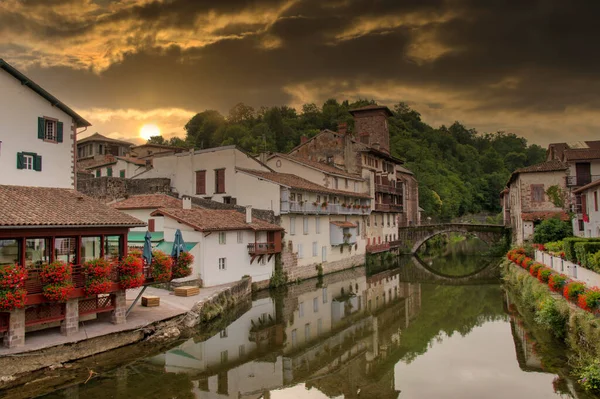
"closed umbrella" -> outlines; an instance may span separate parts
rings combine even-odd
[[[171,256],[178,258],[181,253],[186,251],[185,243],[183,239],[181,231],[178,228],[175,233],[173,248],[171,254]]]
[[[147,231],[145,235],[144,244],[142,255],[145,260],[146,260],[147,264],[150,264],[152,259],[152,250],[151,241],[152,237],[150,233],[150,232]]]

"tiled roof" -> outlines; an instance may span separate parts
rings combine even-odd
[[[280,226],[276,225],[257,218],[252,217],[252,223],[248,224],[245,220],[245,214],[239,212],[235,210],[190,209],[172,208],[162,208],[153,212],[151,216],[167,216],[200,231],[248,230],[261,231],[278,231],[284,229]]]
[[[573,191],[573,193],[577,194],[588,190],[589,189],[594,188],[600,185],[600,180],[595,180]]]
[[[600,149],[590,148],[584,149],[568,149],[564,150],[565,161],[582,160],[587,160],[600,159]]]
[[[330,165],[320,162],[280,153],[276,153],[269,157],[269,159],[279,157],[319,170],[325,173],[338,175],[354,179],[362,180],[362,177],[360,175],[347,172],[334,166]]]
[[[132,149],[144,148],[145,147],[158,148],[177,151],[183,151],[188,149],[181,147],[169,145],[166,145],[150,143],[145,143],[143,144],[132,147]]]
[[[146,166],[146,161],[138,158],[135,158],[127,156],[117,156],[114,158],[130,163],[135,164],[139,166]]]
[[[389,109],[387,106],[384,106],[372,104],[373,105],[369,105],[349,110],[349,112],[353,115],[362,111],[383,110],[389,115],[387,116],[393,116],[393,114]]]
[[[182,208],[182,200],[173,197],[165,194],[147,194],[145,195],[136,195],[115,203],[110,204],[113,208],[122,210],[131,209],[148,209],[171,208]]]
[[[77,144],[80,144],[93,141],[100,141],[107,142],[124,145],[131,146],[135,145],[134,144],[129,142],[110,138],[105,136],[98,133],[95,133],[87,137],[80,139],[77,140]]]
[[[329,194],[359,198],[371,198],[367,193],[359,193],[328,188],[309,181],[296,175],[284,173],[272,172],[267,172],[250,169],[236,168],[236,170],[244,172],[269,181],[295,189],[318,193]]]
[[[346,221],[332,221],[329,223],[342,228],[356,228],[357,226],[356,224]]]
[[[558,160],[551,160],[526,167],[517,169],[511,175],[507,183],[507,187],[515,180],[517,175],[521,173],[528,173],[560,171],[567,170],[568,166],[564,163]]]
[[[569,215],[563,211],[557,212],[532,212],[522,213],[521,216],[522,220],[527,221],[536,221],[549,219],[554,218],[559,218],[564,221],[570,220]]]
[[[0,185],[0,226],[37,226],[41,227],[58,226],[126,226],[130,227],[145,226],[143,222],[71,189],[33,187]]]

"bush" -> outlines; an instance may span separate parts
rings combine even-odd
[[[529,269],[530,273],[532,276],[537,278],[538,276],[538,271],[544,267],[544,265],[540,263],[535,263],[531,265]]]
[[[593,312],[599,309],[600,302],[600,289],[596,287],[592,288],[579,295],[578,300],[578,306],[583,309],[587,311]]]
[[[549,252],[554,254],[558,254],[564,251],[564,245],[563,241],[553,241],[544,244],[545,249]]]
[[[574,244],[574,250],[577,261],[580,265],[587,268],[591,268],[589,264],[589,255],[594,254],[600,251],[600,242],[595,242],[586,241],[582,242],[578,242]]]
[[[544,267],[538,271],[538,280],[543,283],[547,284],[552,273],[552,270],[548,268]]]
[[[536,243],[543,244],[548,242],[559,241],[565,238],[573,235],[572,226],[571,221],[563,221],[557,218],[553,218],[542,221],[534,230],[533,242]]]
[[[600,251],[595,253],[588,255],[588,264],[590,269],[592,270],[600,273]]]
[[[555,292],[562,292],[564,287],[567,283],[569,279],[566,275],[562,274],[551,274],[549,278],[548,283],[550,289]]]
[[[563,296],[567,299],[576,302],[578,299],[579,295],[585,292],[585,286],[583,283],[577,282],[568,282],[570,283],[566,284],[563,290]]]
[[[594,362],[583,368],[578,371],[579,378],[578,382],[583,386],[586,391],[596,393],[600,393],[600,361],[595,358]]]
[[[568,318],[568,308],[559,309],[557,301],[551,297],[547,297],[539,304],[535,313],[535,321],[553,334],[558,338],[564,337],[566,332],[566,325]]]
[[[600,242],[600,238],[592,238],[572,237],[568,237],[563,240],[564,250],[566,259],[573,262],[577,262],[577,257],[575,252],[574,245],[579,242]]]

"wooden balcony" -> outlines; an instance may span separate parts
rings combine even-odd
[[[392,212],[403,212],[403,205],[397,204],[388,204],[376,203],[375,206],[375,211]]]
[[[268,242],[264,243],[252,243],[248,244],[248,253],[251,255],[258,255],[275,254],[281,252],[281,248],[279,244],[279,247],[276,242]]]
[[[575,175],[573,176],[567,176],[565,177],[566,181],[566,186],[569,187],[581,187],[585,185],[595,181],[600,180],[600,175]]]
[[[293,213],[321,215],[363,215],[370,214],[371,209],[367,202],[364,201],[360,204],[352,204],[345,206],[341,204],[328,203],[327,205],[305,202],[301,203],[297,202],[281,202],[281,213]]]
[[[371,254],[389,251],[390,247],[390,243],[380,243],[382,244],[377,244],[367,245],[366,248],[366,252]]]
[[[403,188],[401,187],[396,187],[391,185],[381,184],[375,184],[375,191],[385,193],[399,195],[403,195]]]

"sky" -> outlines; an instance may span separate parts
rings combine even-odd
[[[290,105],[299,109],[303,103],[314,102],[320,105],[328,98],[351,99],[368,98],[391,107],[402,100],[420,112],[424,121],[436,127],[458,121],[482,132],[511,131],[543,146],[551,142],[599,139],[600,115],[600,53],[594,50],[600,34],[596,19],[600,12],[599,1],[529,0],[216,0],[0,0],[0,56],[89,120],[93,125],[82,137],[95,131],[113,138],[136,139],[140,125],[155,123],[166,137],[184,135],[183,126],[195,113],[214,108],[227,116],[228,110],[239,102],[254,106]]]

